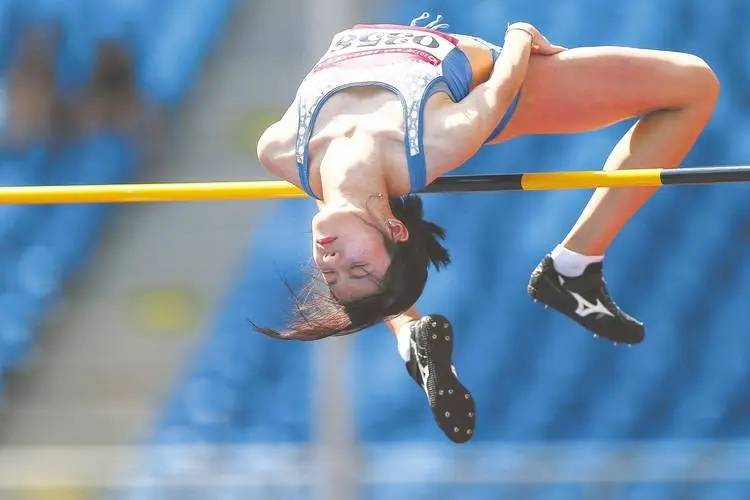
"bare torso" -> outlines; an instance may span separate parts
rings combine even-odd
[[[309,143],[309,156],[310,184],[315,192],[321,192],[320,164],[323,154],[334,139],[362,134],[372,139],[372,143],[377,147],[381,165],[385,172],[389,194],[400,195],[410,192],[410,180],[404,148],[404,130],[403,107],[398,96],[387,90],[372,86],[345,89],[332,96],[322,108],[316,122],[315,129]],[[430,97],[425,106],[425,119],[423,145],[426,161],[428,183],[445,173],[445,168],[430,159],[450,155],[469,157],[470,153],[461,151],[461,143],[447,143],[431,124],[440,124],[446,119],[447,111],[454,103],[446,93],[438,92]],[[266,140],[271,140],[276,150],[276,164],[272,173],[301,188],[295,157],[295,145],[298,122],[296,101],[288,109],[281,120],[270,127],[264,135]],[[489,78],[493,67],[493,59],[487,47],[470,37],[457,35],[460,41],[459,47],[468,57],[473,71],[472,88]]]

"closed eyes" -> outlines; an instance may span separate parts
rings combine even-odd
[[[350,275],[351,279],[359,280],[367,278],[371,276],[371,273],[366,270],[367,264],[354,264],[349,267]],[[322,271],[322,274],[327,277],[336,273],[333,271]],[[338,283],[337,279],[336,281],[326,281],[329,287],[334,285]],[[355,270],[359,270],[364,271],[355,275],[350,272]]]
[[[363,271],[363,274],[361,273],[357,275],[352,275],[352,277],[357,278],[363,278],[368,276],[371,274],[364,268],[366,268],[366,264],[361,264],[357,265],[354,265],[350,267],[350,271],[357,269]]]

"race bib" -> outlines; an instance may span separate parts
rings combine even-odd
[[[342,61],[367,56],[381,54],[403,54],[417,58],[436,66],[440,64],[448,54],[456,45],[456,40],[448,35],[430,30],[424,30],[395,26],[361,26],[336,34],[327,52],[316,66],[314,70],[319,70]]]

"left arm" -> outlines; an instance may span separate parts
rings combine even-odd
[[[563,51],[563,47],[552,45],[538,30],[528,23],[515,23],[508,28],[501,53],[488,80],[475,88],[466,98],[459,102],[446,104],[430,126],[429,135],[431,139],[431,153],[429,159],[431,170],[439,175],[459,166],[476,153],[497,125],[517,94],[525,79],[529,61],[531,54],[550,55]]]

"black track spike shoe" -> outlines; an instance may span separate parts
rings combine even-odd
[[[532,273],[528,286],[528,292],[533,298],[573,319],[597,336],[606,338],[616,343],[637,344],[644,340],[645,330],[643,324],[622,311],[609,295],[602,272],[602,263],[589,264],[581,276],[572,278],[561,275],[555,270],[551,256],[547,255]]]
[[[410,360],[406,364],[407,371],[415,381],[425,392],[434,417],[438,425],[448,438],[456,443],[464,443],[473,436],[475,427],[475,405],[472,395],[458,380],[452,361],[453,331],[449,321],[441,315],[427,315],[410,325]]]

